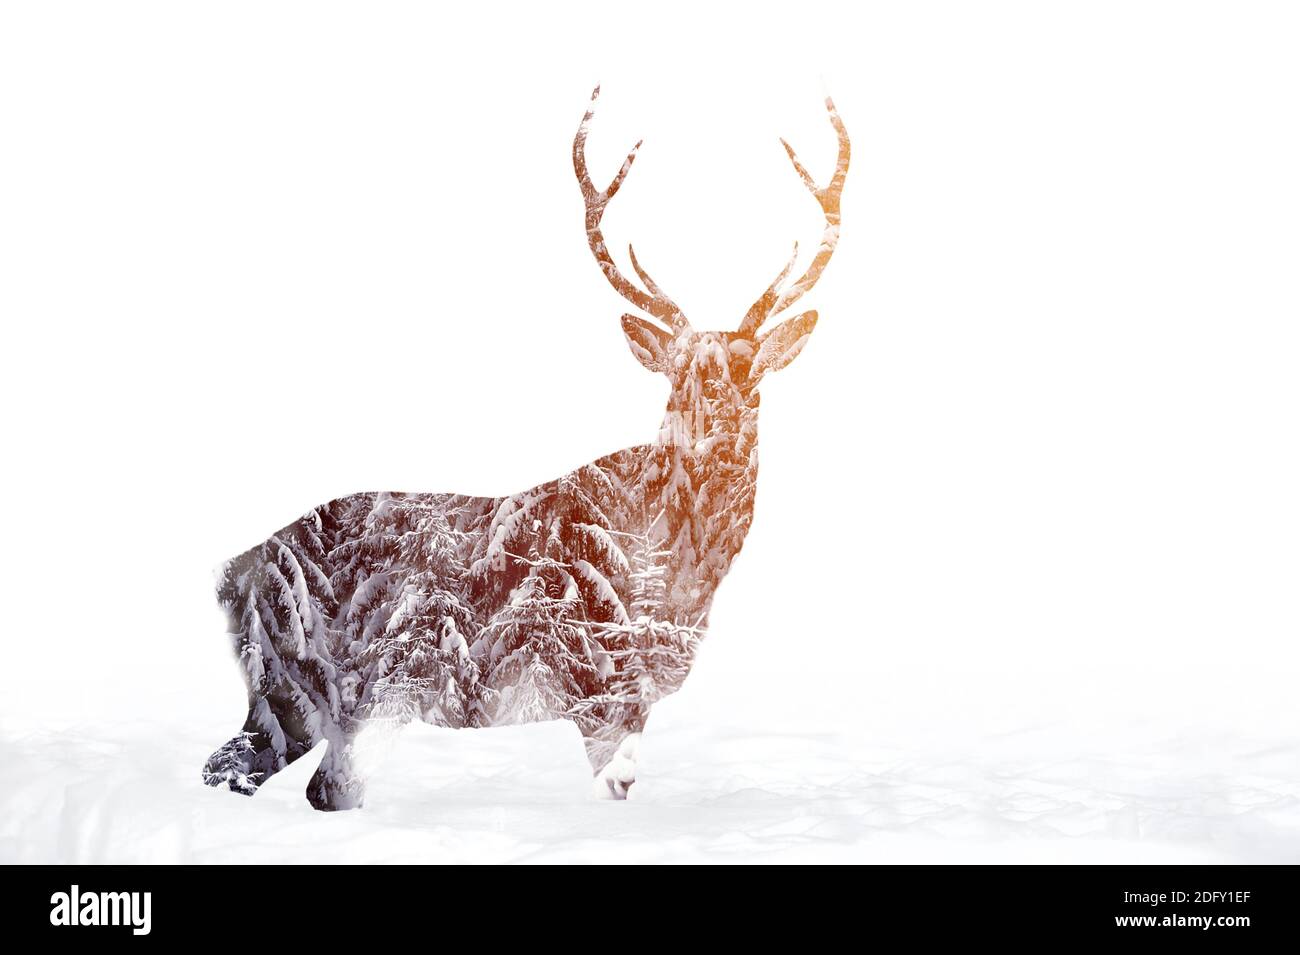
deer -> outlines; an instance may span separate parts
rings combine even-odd
[[[667,407],[654,440],[606,455],[561,477],[515,495],[491,498],[445,493],[363,492],[323,504],[219,568],[217,593],[248,690],[248,712],[242,731],[211,755],[202,771],[205,783],[247,795],[323,741],[327,749],[307,788],[308,803],[321,811],[361,807],[367,772],[359,739],[369,726],[400,727],[417,720],[443,727],[482,728],[567,718],[581,731],[597,796],[624,800],[635,782],[638,746],[653,703],[680,689],[705,634],[715,593],[740,551],[752,522],[757,473],[759,382],[800,355],[819,318],[813,309],[770,325],[814,287],[836,251],[841,199],[850,161],[850,138],[830,97],[824,102],[839,145],[830,183],[819,186],[783,138],[790,163],[825,217],[821,243],[805,271],[791,282],[800,246],[732,331],[697,330],[627,247],[637,286],[616,264],[602,231],[602,217],[628,177],[643,142],[634,146],[607,187],[595,186],[584,155],[600,87],[596,88],[573,141],[572,162],[584,204],[586,241],[606,281],[637,311],[621,315],[621,328],[635,360],[671,383]]]

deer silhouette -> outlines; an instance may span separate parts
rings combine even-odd
[[[637,744],[653,703],[681,687],[707,626],[713,595],[741,548],[751,523],[756,482],[758,383],[796,358],[818,320],[814,310],[762,329],[814,286],[837,248],[841,196],[850,160],[850,139],[830,98],[825,102],[839,145],[830,185],[819,187],[783,139],[795,170],[824,213],[826,230],[805,274],[788,283],[799,249],[732,331],[698,331],[627,250],[641,289],[619,271],[601,231],[602,216],[634,165],[639,141],[605,190],[593,185],[584,156],[598,86],[573,142],[573,164],[585,204],[587,242],[608,282],[630,303],[656,321],[625,313],[620,321],[631,351],[642,365],[672,382],[666,413],[654,442],[614,452],[546,484],[504,498],[420,493],[359,493],[319,506],[221,568],[218,594],[248,686],[249,711],[242,731],[213,754],[202,771],[205,782],[247,794],[323,740],[329,745],[306,791],[312,806],[327,811],[361,806],[365,782],[356,740],[362,729],[378,721],[396,727],[417,719],[447,727],[486,727],[559,719],[574,721],[584,739],[598,795],[624,799],[635,780]]]

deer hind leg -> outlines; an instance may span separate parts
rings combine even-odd
[[[311,805],[319,811],[337,811],[361,808],[364,801],[365,781],[356,765],[354,739],[348,737],[330,741],[320,765],[307,785],[306,796]]]
[[[597,798],[623,800],[627,798],[629,790],[636,780],[637,754],[641,734],[649,714],[649,706],[625,707],[615,718],[603,721],[582,721],[578,723],[589,760],[593,769],[593,793]]]
[[[202,778],[207,785],[215,787],[225,786],[232,791],[252,797],[263,783],[310,750],[310,744],[292,737],[283,731],[269,732],[259,713],[259,704],[251,708],[241,732],[222,745],[209,757],[202,770]]]

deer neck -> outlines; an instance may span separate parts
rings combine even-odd
[[[674,568],[673,596],[674,614],[681,622],[698,623],[706,616],[714,593],[742,546],[751,522],[757,477],[757,428],[758,394],[710,402],[683,402],[676,393],[670,401],[655,444],[649,447],[655,479],[647,489],[653,499],[652,511],[659,515],[657,536],[671,549]]]

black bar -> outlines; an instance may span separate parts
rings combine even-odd
[[[717,872],[698,880],[683,872],[672,877],[672,888],[636,887],[634,873],[611,874],[607,868],[565,876],[520,874],[510,879],[459,879],[436,869],[366,872],[364,867],[101,867],[10,868],[11,884],[2,902],[10,929],[68,935],[93,943],[111,934],[132,943],[148,939],[226,945],[237,939],[318,937],[365,942],[393,930],[395,919],[418,938],[424,919],[435,936],[450,926],[491,924],[492,909],[554,907],[545,917],[557,932],[546,940],[599,938],[601,921],[651,937],[687,931],[682,915],[718,927],[728,923],[740,932],[799,931],[808,939],[853,933],[869,947],[873,938],[902,937],[917,940],[1023,940],[1056,941],[1213,939],[1217,944],[1295,941],[1298,911],[1295,871],[1292,867],[1227,866],[859,867],[852,873],[824,871],[809,877],[780,871],[734,874],[722,885]],[[150,893],[148,934],[124,917],[118,926],[57,924],[61,894],[70,901],[73,884],[81,901],[96,893]],[[514,884],[505,897],[487,887]],[[522,889],[534,879],[541,892]]]

